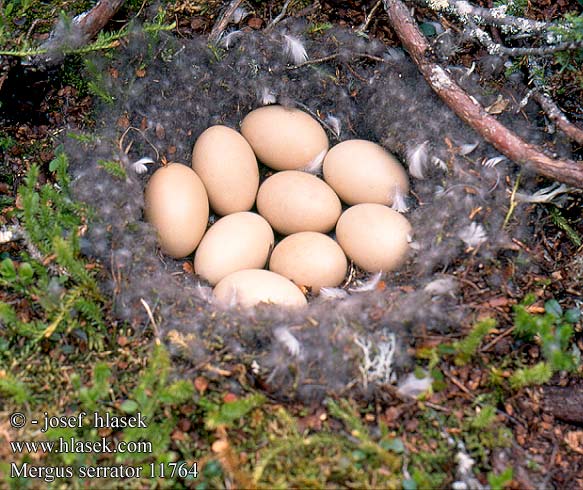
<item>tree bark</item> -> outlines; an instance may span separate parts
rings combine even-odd
[[[429,44],[418,28],[407,8],[400,0],[383,0],[392,27],[409,53],[424,77],[435,92],[460,118],[474,129],[499,151],[510,159],[540,174],[576,187],[583,188],[583,164],[570,160],[559,160],[547,156],[540,147],[527,143],[489,114],[457,84],[443,68],[431,60]]]
[[[583,386],[578,386],[566,387],[550,386],[543,388],[544,395],[543,400],[543,410],[551,414],[557,419],[570,423],[583,424]]]

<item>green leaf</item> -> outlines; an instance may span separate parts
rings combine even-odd
[[[13,282],[17,276],[15,267],[13,261],[9,258],[5,258],[0,264],[0,276],[5,280],[9,282]]]
[[[0,302],[0,319],[5,323],[10,326],[14,326],[18,323],[18,319],[15,310],[8,304],[4,302]]]
[[[571,323],[577,323],[581,317],[581,312],[579,308],[571,308],[565,312],[564,319],[566,322]]]
[[[34,271],[30,263],[24,262],[26,263],[21,263],[18,270],[18,274],[20,278],[25,284],[30,282],[32,279],[34,275]]]
[[[419,27],[422,33],[426,36],[430,37],[435,36],[437,32],[435,27],[433,24],[429,23],[420,23]]]
[[[563,312],[562,308],[558,302],[554,299],[553,299],[546,302],[544,307],[546,312],[552,315],[557,318],[559,318],[562,316]]]
[[[123,412],[128,413],[135,413],[137,412],[139,407],[137,403],[135,401],[131,400],[125,400],[120,406],[120,408]]]
[[[402,486],[403,490],[417,490],[418,488],[418,486],[415,480],[411,479],[407,479],[402,481]]]
[[[491,490],[502,490],[512,481],[513,477],[513,467],[508,467],[502,472],[498,474],[491,472],[487,474],[488,482],[490,486]]]
[[[402,454],[405,450],[405,446],[400,438],[393,438],[381,441],[380,446],[389,451],[392,451],[398,454]]]

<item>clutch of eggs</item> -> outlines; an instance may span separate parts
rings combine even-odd
[[[242,120],[240,132],[219,124],[206,129],[194,143],[191,167],[178,163],[168,164],[154,172],[145,188],[145,217],[157,230],[161,251],[175,258],[184,258],[194,253],[194,272],[214,286],[214,296],[222,305],[248,307],[261,303],[271,303],[291,307],[300,307],[308,304],[304,292],[307,288],[317,295],[321,287],[337,287],[345,280],[349,259],[366,272],[393,271],[402,266],[408,256],[411,225],[406,218],[389,207],[398,193],[403,196],[409,192],[409,178],[397,159],[378,144],[358,139],[344,141],[330,148],[326,134],[317,120],[301,110],[272,105],[253,110]],[[258,161],[270,169],[270,175],[260,184]],[[322,165],[323,179],[301,170]],[[210,210],[221,217],[207,229]],[[326,234],[335,231],[336,241]]]

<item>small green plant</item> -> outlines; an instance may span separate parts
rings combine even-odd
[[[496,320],[488,318],[477,323],[465,338],[459,341],[453,343],[453,348],[456,354],[455,357],[455,362],[460,365],[467,364],[477,352],[478,349],[484,338],[492,329],[496,327]]]
[[[534,303],[535,298],[529,294],[522,303],[514,307],[515,317],[515,336],[528,341],[536,341],[541,347],[542,354],[552,372],[560,370],[575,371],[580,361],[577,354],[572,351],[571,342],[574,331],[573,326],[580,320],[581,314],[579,307],[564,311],[555,299],[545,302],[545,315],[533,315],[527,310],[528,306]],[[546,367],[542,366],[538,370],[542,373],[547,371]]]
[[[88,443],[101,441],[103,436],[93,424],[94,420],[102,420],[109,415],[109,426],[115,427],[111,420],[115,417],[119,420],[132,418],[142,421],[141,425],[122,427],[111,440],[111,448],[123,441],[123,447],[132,447],[136,450],[112,452],[108,464],[129,464],[134,467],[142,466],[145,475],[150,470],[150,466],[175,462],[179,455],[170,450],[171,434],[177,423],[177,413],[172,406],[188,402],[193,397],[194,389],[191,383],[185,380],[169,381],[171,368],[168,352],[162,345],[155,345],[152,350],[148,364],[127,399],[123,401],[112,398],[114,387],[112,383],[113,372],[107,363],[101,362],[94,365],[91,382],[87,386],[82,384],[80,376],[74,374],[71,381],[75,391],[70,400],[77,402],[76,413],[86,412],[83,428],[60,428],[50,429],[44,436],[48,441],[61,439],[68,441],[74,438]],[[75,452],[64,451],[52,456],[56,461],[49,462],[71,465],[77,468],[93,463],[94,455]],[[166,484],[173,483],[167,478]],[[94,414],[101,418],[96,419]]]
[[[491,490],[502,490],[508,486],[512,482],[513,478],[513,471],[512,467],[508,467],[502,472],[497,474],[493,472],[488,473],[488,483],[490,486]]]
[[[57,339],[72,332],[80,339],[88,342],[91,348],[102,349],[105,337],[106,324],[103,314],[105,302],[100,292],[94,273],[86,268],[87,262],[81,257],[79,230],[90,211],[69,198],[68,159],[62,150],[57,150],[56,157],[48,167],[56,176],[56,186],[48,183],[37,189],[39,167],[32,166],[19,193],[22,208],[19,215],[26,237],[27,251],[21,253],[21,261],[15,262],[9,256],[0,263],[0,285],[11,294],[20,296],[31,305],[29,317],[22,317],[8,302],[0,302],[0,319],[4,321],[10,335],[4,338],[10,344],[22,336],[37,341],[44,339]]]
[[[260,407],[266,400],[264,396],[260,394],[254,394],[243,398],[220,404],[212,401],[206,398],[202,398],[197,402],[205,411],[205,424],[206,428],[211,430],[220,427],[228,427],[232,426],[243,417],[254,409]]]

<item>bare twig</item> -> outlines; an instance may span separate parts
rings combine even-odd
[[[383,0],[377,0],[377,1],[370,11],[365,17],[365,20],[362,25],[358,28],[356,32],[359,33],[364,33],[367,29],[376,11],[380,6],[381,5]]]
[[[338,52],[334,54],[328,55],[320,58],[310,59],[298,64],[287,67],[288,70],[295,70],[306,66],[323,63],[328,61],[332,61],[340,56]],[[367,59],[373,61],[383,63],[387,61],[383,58],[365,53],[354,53],[353,56],[355,57]]]
[[[265,30],[269,31],[275,27],[285,16],[288,8],[292,0],[286,0],[279,15],[276,16],[268,25]]]
[[[422,74],[434,91],[461,119],[473,128],[499,151],[515,162],[528,167],[542,175],[583,189],[583,165],[571,160],[559,160],[547,156],[540,147],[527,143],[503,125],[494,117],[486,112],[482,106],[462,89],[442,67],[431,61],[428,42],[420,31],[406,6],[399,0],[384,0],[385,8],[389,16],[390,23]]]
[[[220,38],[227,27],[233,15],[242,2],[242,0],[232,0],[224,12],[213,27],[209,36],[209,41],[216,43]]]

